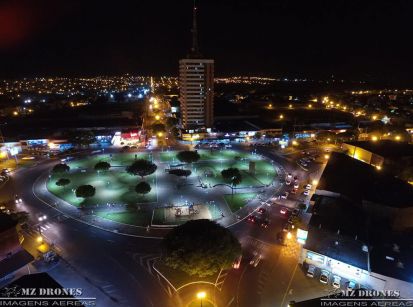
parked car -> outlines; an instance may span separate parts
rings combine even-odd
[[[267,219],[262,219],[260,223],[260,226],[263,228],[268,228],[269,224],[269,220]]]
[[[291,191],[291,194],[296,194],[297,192],[297,188],[293,188]]]
[[[321,283],[326,284],[327,284],[329,279],[330,273],[330,272],[326,270],[322,270],[321,272],[320,279],[319,279]]]
[[[310,192],[309,190],[306,190],[302,193],[306,196],[308,196]]]
[[[288,232],[292,229],[292,225],[291,223],[288,223],[284,224],[282,231],[284,232]]]
[[[306,275],[311,278],[314,278],[315,272],[316,267],[313,265],[309,265],[309,267],[308,267]]]
[[[252,223],[256,223],[257,219],[254,215],[250,215],[249,217],[248,215],[247,221]]]
[[[292,174],[290,173],[287,174],[287,179],[291,179],[292,178]]]
[[[265,208],[261,208],[263,207],[260,208],[256,211],[260,214],[264,214],[266,212]]]
[[[291,180],[287,179],[285,183],[287,184],[285,185],[290,185],[291,184]]]
[[[311,190],[312,186],[311,184],[307,184],[305,187],[305,189],[310,190]]]
[[[22,203],[22,199],[17,195],[15,195],[15,204],[19,204]]]
[[[298,189],[299,188],[299,184],[300,183],[296,182],[294,184],[294,189]]]
[[[292,215],[293,216],[298,216],[300,212],[301,211],[297,208],[295,208],[294,210],[293,208]]]
[[[239,269],[240,267],[241,262],[242,258],[242,255],[238,256],[240,257],[236,257],[238,258],[234,261],[233,266],[234,269]]]
[[[287,199],[287,198],[289,194],[290,193],[286,192],[282,194],[281,197],[283,199]]]
[[[334,275],[333,278],[332,282],[332,286],[337,289],[339,289],[341,286],[341,277],[336,275]]]

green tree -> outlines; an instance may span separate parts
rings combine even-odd
[[[196,151],[182,151],[177,154],[177,159],[182,162],[184,162],[190,164],[194,162],[197,162],[200,158],[200,156],[198,152]]]
[[[83,186],[79,186],[75,191],[75,193],[76,197],[89,198],[94,196],[96,191],[95,187],[94,187],[91,185],[81,185]]]
[[[137,175],[141,177],[142,179],[146,176],[151,174],[155,172],[157,168],[157,166],[153,163],[147,160],[143,159],[139,159],[135,161],[134,162],[134,163],[126,168],[126,170],[129,174],[133,175]]]
[[[66,173],[64,172],[69,172],[70,168],[67,164],[61,163],[56,165],[55,165],[52,170],[52,173],[57,174]]]
[[[234,189],[234,188],[242,182],[242,175],[238,168],[229,168],[221,171],[221,174],[223,178],[231,182],[232,193],[233,195]]]
[[[17,211],[19,212],[14,212],[10,214],[10,217],[15,221],[20,224],[23,224],[28,222],[29,218],[29,213],[25,211]]]
[[[105,171],[109,170],[111,166],[110,163],[103,161],[101,161],[95,164],[94,168],[97,172],[101,171]]]
[[[70,184],[71,180],[70,182],[70,179],[64,178],[60,178],[56,183],[57,186],[64,187]]]
[[[142,197],[146,194],[150,192],[151,191],[151,187],[147,182],[141,181],[143,182],[139,182],[135,187],[135,192],[142,195]]]
[[[227,229],[212,221],[205,219],[192,220],[182,225],[176,227],[172,230],[164,237],[163,242],[164,254],[162,259],[166,265],[174,269],[179,269],[192,276],[203,277],[213,275],[221,270],[230,268],[233,262],[241,253],[241,246],[237,238]]]

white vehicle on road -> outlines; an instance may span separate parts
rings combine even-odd
[[[281,199],[287,199],[289,194],[290,193],[286,192],[285,193],[281,195]]]

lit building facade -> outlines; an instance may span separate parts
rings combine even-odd
[[[191,50],[186,59],[179,60],[179,70],[180,106],[182,125],[184,129],[195,128],[211,128],[213,124],[214,69],[214,59],[205,59],[199,51],[198,43],[197,22],[197,9],[196,5],[193,9],[192,46]]]

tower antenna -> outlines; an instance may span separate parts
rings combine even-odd
[[[192,33],[192,44],[191,53],[194,55],[199,55],[198,35],[197,18],[197,9],[196,0],[194,0],[193,11],[193,23],[191,31]]]

